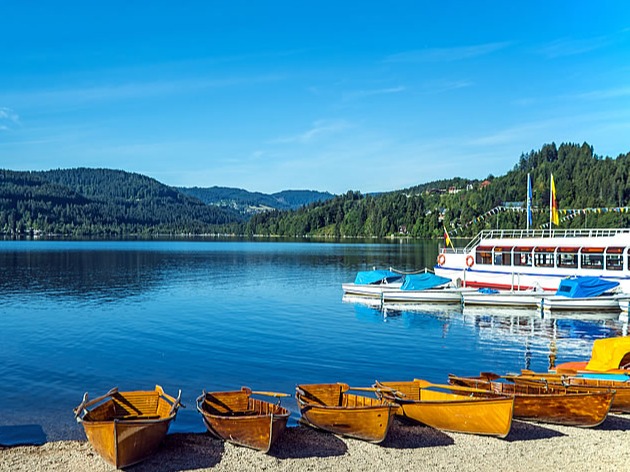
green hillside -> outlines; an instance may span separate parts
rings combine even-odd
[[[199,201],[146,176],[116,170],[81,168],[40,172],[18,172],[0,169],[0,233],[13,235],[26,234],[48,234],[82,236],[99,236],[157,234],[199,234],[215,232],[223,226],[238,222],[242,219],[237,213],[206,205]]]
[[[207,204],[232,209],[246,216],[270,210],[294,210],[306,205],[316,202],[323,202],[334,197],[331,193],[306,190],[288,190],[272,194],[266,194],[258,192],[251,192],[241,189],[215,186],[206,188],[198,187],[177,187],[180,192],[196,198]]]
[[[292,212],[272,212],[254,216],[245,224],[244,232],[251,235],[354,237],[383,237],[399,234],[415,237],[443,237],[444,226],[456,236],[471,236],[484,228],[525,228],[527,223],[525,207],[528,172],[533,180],[533,228],[545,226],[549,220],[549,202],[550,174],[554,174],[557,198],[562,217],[561,227],[626,227],[630,225],[630,213],[626,208],[630,201],[630,153],[613,158],[597,156],[590,145],[563,144],[558,147],[553,143],[523,155],[512,171],[501,177],[490,176],[484,181],[457,178],[426,183],[409,189],[372,196],[350,191],[327,202]]]

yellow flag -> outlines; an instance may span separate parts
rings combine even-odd
[[[551,173],[551,193],[550,204],[551,208],[550,213],[550,221],[557,226],[559,225],[559,216],[556,195],[555,183],[554,182],[553,176]]]
[[[454,250],[454,248],[453,244],[449,236],[445,227],[444,228],[444,234],[445,246],[446,246],[450,245]]]

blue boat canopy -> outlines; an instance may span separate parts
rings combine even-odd
[[[370,271],[359,271],[356,276],[354,283],[357,284],[364,285],[368,284],[389,283],[401,281],[403,277],[403,275],[393,272],[389,270],[372,270]]]
[[[600,278],[602,277],[586,276],[579,276],[571,278],[562,279],[558,289],[556,295],[564,296],[570,298],[585,298],[598,296],[618,286],[618,282],[611,281]]]
[[[407,275],[403,284],[400,290],[425,290],[437,287],[448,283],[452,280],[449,278],[438,276],[432,273],[428,272],[421,274]]]

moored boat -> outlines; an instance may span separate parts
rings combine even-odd
[[[273,403],[250,397],[251,394],[276,397],[288,397],[288,394],[269,392],[253,392],[249,387],[243,387],[237,391],[205,392],[197,399],[197,409],[202,416],[204,423],[211,434],[218,438],[240,446],[244,446],[267,453],[284,430],[290,414],[289,410],[281,406],[279,402]]]
[[[81,404],[74,409],[77,421],[83,425],[86,436],[96,451],[108,462],[118,469],[136,464],[144,460],[156,451],[167,433],[170,423],[176,416],[180,404],[181,390],[177,398],[167,395],[160,386],[156,386],[154,391],[137,391],[119,392],[116,387],[102,396],[89,401],[87,392]]]
[[[591,312],[598,311],[611,311],[619,313],[619,303],[620,297],[626,298],[629,296],[613,292],[619,286],[619,282],[606,280],[600,277],[579,276],[563,279],[560,283],[555,295],[541,298],[537,305],[541,309],[546,312],[551,311],[587,311]]]
[[[514,417],[523,420],[545,423],[584,427],[593,427],[602,423],[610,410],[615,393],[612,389],[602,389],[598,391],[581,389],[559,385],[537,384],[533,383],[523,384],[490,380],[491,376],[500,377],[493,374],[477,377],[461,377],[449,373],[449,384],[487,390],[499,394],[512,396],[514,400]]]
[[[546,296],[552,295],[556,292],[548,291],[524,290],[519,291],[511,290],[479,289],[478,291],[470,292],[465,292],[462,294],[464,306],[504,307],[536,309],[539,301]]]
[[[443,248],[434,270],[437,275],[461,281],[467,287],[487,287],[501,289],[523,290],[540,287],[546,290],[556,290],[563,278],[574,276],[595,276],[619,282],[623,292],[630,293],[630,228],[618,229],[484,230],[466,246],[461,248]]]
[[[405,275],[404,281],[399,289],[383,291],[381,297],[383,303],[392,303],[401,304],[406,303],[415,304],[428,303],[461,304],[462,300],[462,292],[468,290],[449,286],[451,283],[451,279],[438,276],[430,272],[419,274]]]
[[[370,388],[354,388],[344,384],[301,384],[296,387],[296,398],[301,414],[301,422],[307,425],[336,434],[375,443],[379,443],[384,440],[390,427],[393,416],[398,407],[393,403],[383,399],[350,393],[351,390],[375,390]]]
[[[469,388],[459,388],[447,385],[431,384],[425,380],[416,379],[412,381],[394,382],[376,382],[374,386],[378,389],[380,395],[387,400],[397,403],[400,407],[397,414],[437,429],[453,432],[495,436],[503,438],[507,436],[511,428],[513,414],[514,398],[507,396],[490,394],[486,391],[475,391],[479,396],[471,396]]]
[[[370,271],[359,271],[356,275],[354,282],[350,283],[343,283],[342,288],[345,295],[367,297],[376,298],[380,299],[383,292],[389,290],[395,290],[400,288],[403,282],[404,275],[390,270],[379,270],[375,269]]]

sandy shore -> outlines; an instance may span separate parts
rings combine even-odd
[[[440,432],[426,427],[395,421],[385,442],[379,446],[356,440],[341,438],[302,426],[287,429],[269,455],[221,442],[205,434],[169,434],[158,453],[146,461],[130,469],[137,472],[154,471],[371,471],[385,472],[391,470],[444,471],[529,471],[541,470],[564,471],[613,471],[630,470],[630,416],[610,415],[604,423],[597,428],[591,429],[534,424],[514,421],[512,430],[506,439]],[[0,449],[0,471],[72,471],[90,472],[111,471],[111,467],[94,452],[89,443],[82,441],[60,441],[37,446],[23,446]]]

